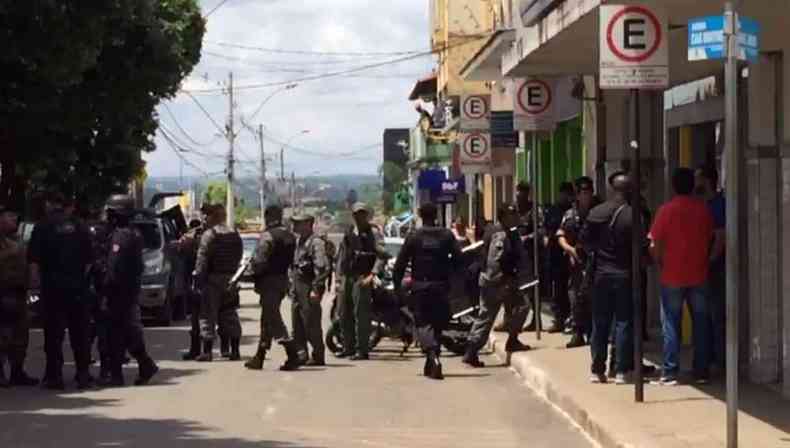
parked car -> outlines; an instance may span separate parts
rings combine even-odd
[[[260,239],[260,233],[243,233],[241,234],[243,245],[243,255],[241,263],[243,265],[248,264],[258,246]],[[242,275],[241,282],[249,283],[254,281],[254,274],[251,266],[248,266]]]

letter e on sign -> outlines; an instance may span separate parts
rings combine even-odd
[[[662,10],[646,5],[606,5],[600,7],[600,67],[601,87],[611,89],[657,89],[667,87],[669,82],[669,72],[668,68],[669,58],[666,14]]]

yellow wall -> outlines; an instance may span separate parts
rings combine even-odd
[[[437,92],[444,92],[445,96],[460,95],[467,93],[488,93],[488,89],[484,82],[465,82],[460,76],[460,71],[472,57],[485,44],[488,34],[493,30],[494,13],[493,0],[432,0],[432,46],[435,50],[448,47],[442,51],[438,53],[439,74],[437,84]],[[475,40],[473,36],[482,36]]]

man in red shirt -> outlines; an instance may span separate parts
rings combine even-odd
[[[677,385],[679,366],[680,335],[683,304],[687,302],[693,315],[694,377],[698,385],[709,382],[710,346],[710,332],[709,309],[707,301],[707,285],[710,245],[713,235],[713,218],[706,204],[692,195],[695,183],[694,172],[686,168],[679,168],[673,175],[673,186],[676,196],[659,209],[649,236],[651,243],[650,251],[661,269],[661,311],[664,345],[664,363],[661,383],[665,385]]]

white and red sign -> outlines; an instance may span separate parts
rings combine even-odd
[[[557,98],[554,78],[528,78],[516,82],[514,100],[514,129],[518,131],[552,131],[556,125],[555,105]]]
[[[600,7],[600,88],[605,89],[666,89],[669,84],[669,59],[667,19],[664,11],[651,6],[641,5],[606,5]]]
[[[460,129],[473,131],[482,130],[490,130],[491,95],[466,95],[462,96],[461,109]]]
[[[460,157],[459,159],[462,170],[467,171],[463,168],[472,166],[477,167],[489,167],[492,159],[491,136],[489,133],[481,132],[471,132],[467,133],[458,133],[458,144],[460,151]]]

